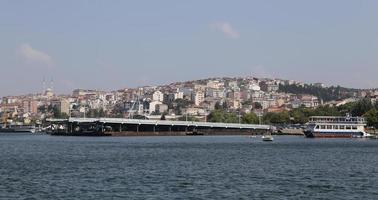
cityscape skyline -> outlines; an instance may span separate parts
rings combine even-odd
[[[375,76],[378,72],[376,53],[378,49],[378,29],[375,25],[378,15],[375,11],[377,1],[326,1],[309,2],[293,1],[278,2],[246,1],[229,2],[215,1],[203,2],[199,1],[183,2],[168,1],[158,2],[141,2],[115,1],[110,4],[99,1],[86,2],[82,1],[46,2],[39,4],[32,2],[22,2],[2,1],[0,5],[0,40],[2,44],[0,48],[2,76],[0,87],[0,96],[41,92],[43,77],[53,78],[56,92],[66,94],[77,88],[108,90],[127,87],[131,88],[146,85],[160,85],[178,81],[194,80],[211,77],[222,77],[251,76],[297,80],[308,83],[321,82],[327,85],[339,85],[352,88],[377,88],[378,82]]]

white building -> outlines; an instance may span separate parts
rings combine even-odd
[[[219,89],[224,87],[224,83],[217,80],[211,80],[207,82],[207,86],[208,88]]]
[[[184,93],[179,91],[178,90],[175,94],[174,92],[174,100],[179,99],[183,99],[184,97]]]
[[[259,85],[255,83],[250,84],[248,85],[248,89],[255,91],[260,91],[260,89],[261,89]]]
[[[163,93],[159,91],[155,91],[152,96],[152,100],[154,101],[158,101],[163,102],[164,98],[164,94]]]
[[[195,91],[194,97],[194,101],[196,106],[198,106],[204,101],[205,97],[204,92],[202,91],[197,91],[196,93]]]
[[[239,88],[238,85],[237,81],[230,81],[228,84],[229,88],[234,89],[235,89]]]
[[[153,101],[149,103],[149,114],[151,114],[151,113],[156,111],[157,105],[161,105],[164,104],[160,101]]]

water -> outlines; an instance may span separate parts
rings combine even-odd
[[[260,138],[250,138],[246,136],[217,136],[209,137],[203,136],[181,137],[57,137],[45,135],[22,135],[1,133],[0,138],[0,199],[378,199],[378,140],[348,139],[310,139],[294,136],[275,136],[275,142],[262,142]]]

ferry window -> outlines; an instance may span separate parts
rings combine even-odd
[[[354,130],[357,130],[357,126],[352,126],[353,131]]]
[[[338,125],[334,125],[333,128],[334,129],[339,129]]]
[[[345,129],[345,126],[344,125],[340,125],[340,129]]]
[[[321,125],[320,128],[321,129],[325,129],[325,125]]]
[[[332,125],[327,125],[327,129],[332,129]]]
[[[319,129],[319,125],[316,125],[315,129]]]
[[[346,126],[346,129],[349,130],[351,129],[351,126]]]

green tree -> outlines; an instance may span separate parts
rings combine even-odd
[[[260,102],[254,102],[253,105],[253,109],[262,109],[262,106]]]
[[[214,108],[216,110],[221,110],[222,108],[221,104],[219,103],[221,102],[216,102]]]
[[[172,105],[174,109],[175,114],[177,115],[181,115],[182,113],[182,109],[185,108],[186,108],[192,104],[193,104],[193,102],[186,99],[176,99],[172,104]]]
[[[61,113],[60,109],[56,106],[52,106],[51,108],[53,115],[54,118],[61,118],[62,113]]]
[[[286,111],[282,111],[284,112],[276,113],[270,112],[265,114],[263,117],[263,121],[266,123],[278,124],[282,124],[289,123],[290,121],[290,116],[288,112]]]
[[[370,110],[364,114],[365,119],[366,117],[367,125],[370,126],[375,126],[373,127],[378,128],[378,110],[376,109],[372,109]]]
[[[303,108],[298,108],[293,110],[290,112],[290,116],[294,119],[293,120],[292,122],[296,124],[299,123],[299,124],[303,124],[307,122],[308,122],[308,117],[309,117],[305,111],[305,109]]]
[[[247,113],[243,115],[241,119],[242,123],[247,124],[258,124],[259,122],[258,116],[255,113],[251,112],[249,113]]]
[[[350,102],[345,104],[344,104],[337,107],[337,109],[341,116],[344,116],[348,114],[352,113],[352,109],[356,106],[356,102]]]
[[[360,100],[354,105],[351,111],[352,116],[361,116],[365,113],[373,108],[373,106],[371,102],[370,98],[364,98]]]
[[[327,105],[328,106],[320,106],[318,107],[313,111],[312,115],[323,116],[340,116],[340,114],[336,107],[331,107]]]
[[[224,112],[224,111],[218,109],[216,110],[211,111],[207,118],[208,118],[208,121],[211,122],[223,122],[225,121]]]
[[[225,113],[224,116],[224,121],[222,122],[227,123],[238,123],[239,120],[238,117],[235,113]]]
[[[222,106],[223,110],[228,110],[228,106],[227,102],[223,102]]]

